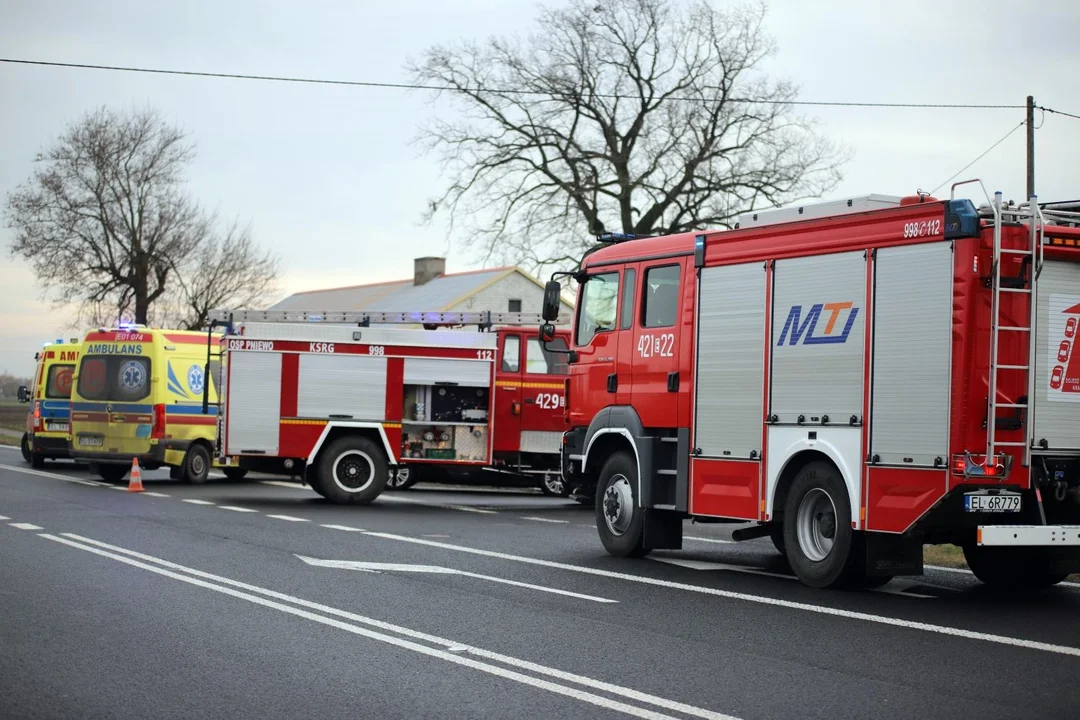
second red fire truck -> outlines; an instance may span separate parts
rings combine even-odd
[[[376,498],[393,478],[408,472],[460,469],[557,479],[563,422],[563,383],[567,334],[559,333],[548,350],[540,345],[535,330],[539,315],[481,312],[451,313],[216,311],[213,326],[226,328],[221,343],[221,407],[218,417],[218,452],[221,465],[300,477],[322,496],[339,503],[366,503]],[[422,325],[427,329],[406,329],[393,325]],[[561,484],[545,490],[561,494]]]
[[[970,200],[877,196],[745,215],[736,230],[617,240],[586,256],[574,278],[580,285],[571,349],[562,468],[565,483],[595,495],[598,534],[608,553],[632,557],[681,546],[684,521],[744,524],[734,539],[770,536],[801,580],[810,586],[879,585],[896,575],[921,574],[924,544],[955,543],[979,580],[999,586],[1044,587],[1080,570],[1080,227],[1080,208],[1003,203],[1000,192],[978,210]],[[549,282],[544,316],[554,316],[561,286]]]

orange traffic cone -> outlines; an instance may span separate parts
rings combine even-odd
[[[128,491],[131,492],[144,492],[144,489],[141,478],[141,472],[137,458],[133,458],[133,462],[131,470]]]

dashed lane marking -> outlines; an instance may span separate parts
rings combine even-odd
[[[258,511],[254,509],[247,508],[235,506],[220,506],[220,510],[221,509],[237,512],[246,513],[257,513]]]
[[[519,519],[540,522],[560,524],[569,524],[569,521],[565,520],[554,519],[537,517],[533,516],[523,516]]]
[[[168,494],[157,492],[145,491],[143,494],[147,496],[156,497],[161,497],[166,498],[171,496]]]
[[[23,530],[42,530],[43,528],[39,526],[33,524],[27,523],[10,523],[9,525],[12,527]]]
[[[291,516],[285,515],[281,515],[269,514],[265,516],[267,517],[277,519],[285,521],[296,522],[309,522],[308,518],[302,518]]]
[[[362,529],[353,527],[333,524],[322,524],[321,527],[336,530],[348,532],[363,532]]]
[[[185,498],[180,501],[187,503],[198,505],[215,505],[215,503],[210,501],[199,499]]]

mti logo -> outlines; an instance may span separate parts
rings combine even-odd
[[[786,339],[790,337],[789,345],[798,345],[801,339],[803,345],[832,344],[841,344],[846,342],[857,318],[859,307],[853,307],[853,302],[838,302],[834,303],[818,303],[811,306],[803,319],[803,305],[792,305],[778,341],[777,346],[783,346]],[[816,335],[817,324],[824,310],[828,315],[823,334]],[[842,331],[834,334],[839,318],[847,310],[847,318]]]

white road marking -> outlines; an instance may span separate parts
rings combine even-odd
[[[333,524],[324,524],[320,526],[329,529],[344,531],[349,532],[362,532],[362,529],[353,527]]]
[[[707,720],[739,720],[732,716],[653,695],[428,634],[190,568],[147,555],[65,532],[62,537],[41,533],[44,538],[200,587],[337,628],[372,639],[586,702],[601,707],[644,718],[666,720],[671,717],[645,708],[636,707],[608,698],[452,653],[464,653],[512,667],[602,691],[626,699]],[[360,624],[413,639],[405,640],[359,626]],[[252,593],[290,603],[296,607],[258,597]],[[440,646],[435,649],[412,641],[417,640]],[[306,608],[324,613],[319,615],[298,608]],[[335,617],[351,620],[353,624],[338,621]]]
[[[126,486],[112,485],[108,485],[109,488],[112,489],[126,492],[129,488]]]
[[[254,509],[250,509],[242,507],[234,506],[218,506],[223,509],[236,512],[247,513],[257,513],[258,511]]]
[[[546,518],[527,516],[523,516],[519,519],[533,521],[551,523],[565,524],[569,524],[569,521],[565,520],[552,519]]]
[[[383,494],[379,496],[379,500],[383,500],[393,502],[408,503],[443,509],[447,509],[482,514],[498,514],[495,510],[458,505],[437,503],[429,502],[412,498],[406,498]]]
[[[5,469],[26,474],[62,480],[66,482],[70,482],[87,485],[92,485],[98,487],[114,487],[106,483],[76,479],[68,476],[55,473],[46,472],[15,466],[0,464],[0,469]]]
[[[426,534],[422,537],[435,538],[440,538],[447,539],[451,537],[450,535],[442,534]]]
[[[355,570],[367,572],[413,572],[418,573],[458,575],[555,594],[602,603],[615,603],[619,601],[564,590],[460,570],[438,566],[378,563],[373,562],[338,560],[326,560],[296,555],[301,561],[314,566]]]
[[[0,516],[0,521],[4,521],[12,519],[6,516]]]
[[[182,502],[199,505],[216,505],[213,502],[200,499],[184,498],[186,499],[182,499]]]
[[[28,523],[9,523],[9,526],[19,529],[24,530],[42,530],[43,528],[39,526]]]
[[[313,492],[310,487],[303,485],[298,482],[291,482],[271,480],[260,480],[259,483],[261,484],[287,488],[289,489]]]
[[[735,544],[735,541],[731,540],[688,536],[684,536],[684,539],[693,541],[717,544]]]
[[[170,495],[165,493],[145,491],[143,494],[147,496],[158,497],[170,497]]]
[[[280,515],[270,514],[265,517],[267,517],[286,521],[297,522],[308,522],[308,519],[285,515]]]
[[[723,570],[779,578],[787,580],[797,580],[796,575],[772,572],[761,568],[747,566],[679,558],[649,556],[653,560],[696,570]],[[936,599],[936,596],[906,591],[921,584],[915,582],[894,580],[888,584],[879,588],[870,588],[871,591],[923,599]]]
[[[707,587],[612,571],[498,552],[387,533],[367,531],[366,535],[376,537],[535,565],[624,580],[650,585],[772,606],[798,610],[938,634],[988,642],[1070,656],[1080,657],[1080,648],[1060,645],[896,618],[874,614]]]

